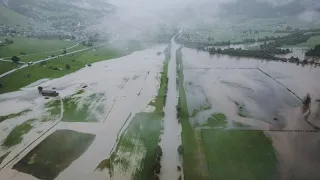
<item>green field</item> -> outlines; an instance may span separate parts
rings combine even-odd
[[[51,51],[60,50],[74,45],[78,42],[72,41],[68,41],[49,39],[26,38],[23,37],[12,37],[14,38],[9,38],[7,39],[13,40],[13,44],[6,44],[5,46],[1,46],[0,49],[0,58],[16,56],[20,56],[21,54],[20,53],[32,54],[33,53],[41,53]],[[0,40],[2,40],[6,39],[6,37],[2,37]]]
[[[85,65],[99,61],[118,57],[122,55],[122,54],[108,46],[102,46],[93,50],[89,50],[70,55],[65,56],[50,60],[45,63],[41,64],[33,65],[18,71],[2,78],[0,80],[3,86],[0,90],[0,93],[2,93],[14,91],[40,79],[47,78],[57,78],[78,70],[85,67]],[[70,68],[68,71],[66,68],[66,64],[70,64]],[[63,70],[54,70],[54,68],[63,68]]]
[[[0,61],[0,74],[2,74],[18,67],[18,65],[13,63],[14,62],[8,62]]]
[[[275,179],[277,176],[277,159],[275,151],[272,146],[272,142],[264,135],[263,131],[241,131],[235,130],[233,131],[213,129],[203,129],[201,132],[206,156],[208,164],[208,168],[212,179],[218,180],[222,180],[226,179],[231,180],[254,180],[261,179],[267,180]]]
[[[320,44],[320,36],[314,36],[312,37],[306,42],[295,45],[295,47],[303,47],[314,48],[316,44],[317,45]]]
[[[29,174],[39,179],[54,179],[66,168],[75,160],[79,158],[89,147],[92,143],[95,138],[95,135],[83,133],[78,132],[69,130],[57,130],[45,139],[33,149],[17,163],[12,168],[24,173]]]
[[[36,54],[32,54],[28,55],[20,56],[19,57],[22,62],[26,62],[35,61],[41,60],[52,56],[53,55],[57,56],[62,54],[65,51],[63,50],[59,50],[55,52],[44,53]],[[87,48],[89,47],[84,46],[81,44],[78,45],[78,46],[68,49],[66,49],[66,53],[71,52]]]

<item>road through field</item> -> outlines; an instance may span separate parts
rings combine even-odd
[[[80,52],[95,48],[108,44],[106,43],[101,44],[96,46],[91,47],[78,50],[64,54],[53,57],[46,58],[35,62],[31,65],[39,64],[39,63],[47,61],[68,55],[74,54]],[[21,66],[20,67],[7,72],[0,75],[0,79],[1,78],[10,74],[18,70],[24,69],[25,68],[29,66],[26,64],[25,64]],[[118,39],[119,35],[117,35],[116,38],[108,42],[109,43],[113,43],[112,42]],[[72,48],[71,46],[70,48]]]

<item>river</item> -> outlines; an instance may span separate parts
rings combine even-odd
[[[171,59],[169,60],[168,73],[168,85],[167,98],[166,103],[164,109],[165,114],[164,121],[164,131],[162,137],[161,135],[161,140],[160,145],[163,151],[163,155],[161,163],[162,167],[160,177],[161,180],[174,179],[178,179],[181,174],[181,172],[177,170],[177,166],[182,167],[178,152],[177,150],[179,145],[181,145],[181,136],[180,138],[181,131],[181,127],[178,122],[177,115],[176,106],[178,102],[178,95],[176,85],[176,51],[179,45],[175,44],[174,38],[172,38],[171,43]]]

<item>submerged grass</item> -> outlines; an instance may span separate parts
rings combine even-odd
[[[8,115],[2,116],[0,116],[0,123],[5,120],[21,116],[22,115],[27,114],[25,113],[32,111],[30,109],[26,109],[18,113],[13,113]]]
[[[165,104],[168,85],[168,80],[167,76],[168,70],[168,58],[166,58],[163,65],[163,69],[161,73],[160,82],[160,86],[158,90],[158,94],[156,98],[148,104],[155,107],[155,111],[148,113],[144,112],[136,114],[133,118],[129,124],[127,128],[120,137],[115,150],[110,157],[110,164],[109,166],[111,177],[114,173],[114,168],[117,167],[124,172],[130,168],[135,169],[133,176],[132,174],[134,180],[140,180],[145,179],[150,180],[155,179],[155,172],[160,170],[159,155],[162,154],[161,148],[159,149],[158,143],[160,138],[161,130],[163,129],[162,124],[162,120],[164,116],[163,108]],[[133,160],[130,161],[130,158],[139,156],[140,158]]]
[[[229,179],[246,180],[269,179],[275,179],[277,172],[277,159],[275,151],[270,140],[264,135],[263,131],[239,131],[235,130],[229,131],[214,129],[202,129],[201,131],[205,152],[207,159],[209,171],[212,179]]]
[[[96,113],[102,113],[97,109],[101,109],[103,105],[101,102],[105,98],[105,94],[101,93],[96,93],[92,94],[87,97],[73,97],[76,95],[84,94],[81,90],[71,96],[67,97],[62,100],[64,105],[63,121],[70,122],[97,122],[98,120]]]
[[[52,100],[48,102],[45,103],[45,109],[46,113],[43,117],[41,121],[46,122],[46,121],[55,120],[58,118],[61,112],[61,101],[57,99],[56,100]]]
[[[250,116],[249,112],[244,104],[241,104],[237,102],[234,102],[237,107],[237,112],[240,117],[244,117],[245,118]]]
[[[16,126],[9,134],[3,142],[2,146],[3,146],[7,148],[14,146],[20,143],[23,139],[23,135],[27,134],[32,128],[31,122],[34,120],[32,119],[21,124]]]
[[[209,110],[213,107],[212,106],[211,104],[205,104],[207,105],[203,105],[198,109],[194,109],[194,110],[191,115],[191,117],[194,117],[199,113],[203,111]]]
[[[227,123],[227,119],[225,115],[221,113],[215,113],[210,117],[209,117],[206,124],[204,124],[204,126],[217,127],[225,127]]]
[[[45,179],[52,180],[56,178],[59,174],[61,172],[71,164],[75,160],[79,158],[88,148],[91,144],[95,138],[95,135],[76,132],[77,131],[65,130],[57,130],[49,136],[38,145],[17,163],[12,168],[21,172],[29,174],[39,179]]]
[[[142,112],[135,115],[127,128],[120,137],[115,150],[110,157],[110,171],[112,176],[115,167],[121,167],[121,170],[125,172],[127,169],[132,168],[136,170],[133,176],[135,180],[146,179],[153,179],[154,175],[154,166],[156,162],[157,154],[157,147],[162,127],[161,122],[163,115],[160,113],[146,113]],[[137,159],[138,162],[131,162],[129,158],[136,157],[138,153],[144,153],[142,159]],[[138,163],[136,167],[131,167],[136,163]]]
[[[97,167],[96,169],[99,169],[101,171],[107,168],[108,170],[110,167],[110,159],[106,159],[102,161],[101,162]]]

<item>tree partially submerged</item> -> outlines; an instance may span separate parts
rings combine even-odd
[[[308,109],[310,109],[311,99],[309,92],[304,98],[303,101],[302,111],[303,113],[307,112]]]
[[[40,85],[38,88],[39,93],[41,93],[43,89],[42,85],[41,87]]]

